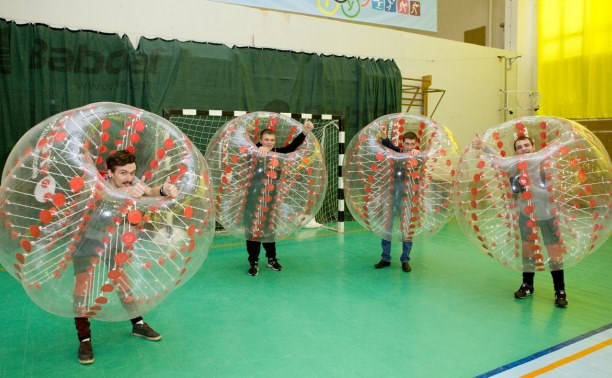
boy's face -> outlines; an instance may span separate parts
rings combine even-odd
[[[271,149],[274,147],[275,143],[275,134],[271,134],[265,133],[261,138],[261,142],[262,146],[267,148]]]
[[[418,148],[418,144],[416,140],[417,139],[410,139],[406,138],[405,140],[404,138],[402,152],[404,152],[404,153],[412,151],[414,149]]]
[[[515,142],[515,150],[517,155],[521,155],[531,153],[535,150],[532,144],[529,139],[525,139],[523,140],[519,140]]]
[[[135,177],[136,169],[136,163],[130,163],[123,166],[116,166],[114,172],[108,169],[108,176],[110,177],[110,181],[113,186],[117,188],[129,187],[132,186],[133,181]]]

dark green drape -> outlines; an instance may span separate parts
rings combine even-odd
[[[0,120],[1,124],[0,157],[3,163],[14,144],[30,127],[54,114],[93,102],[110,101],[128,104],[159,114],[166,108],[237,110],[262,111],[272,100],[288,104],[288,111],[296,113],[343,115],[347,141],[362,127],[379,116],[399,111],[401,99],[401,74],[394,61],[352,58],[243,47],[229,47],[217,44],[141,39],[138,49],[134,49],[127,37],[88,31],[72,31],[39,25],[20,25],[0,19]]]

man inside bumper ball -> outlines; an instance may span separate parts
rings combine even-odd
[[[119,252],[116,250],[106,251],[107,256],[100,257],[105,248],[103,242],[103,230],[96,230],[95,222],[86,236],[77,243],[73,257],[73,263],[75,278],[75,284],[73,298],[73,304],[76,313],[86,315],[87,309],[87,300],[91,295],[92,279],[91,268],[95,261],[102,258],[111,260]],[[167,179],[163,184],[155,187],[150,187],[141,179],[135,178],[136,168],[136,156],[127,150],[120,150],[110,155],[106,162],[108,171],[103,175],[112,188],[124,193],[134,198],[164,196],[176,197],[179,193],[178,188]],[[90,364],[94,362],[94,357],[91,340],[90,322],[87,316],[75,317],[75,324],[79,341],[78,359],[81,364]],[[154,341],[162,339],[161,335],[148,325],[140,315],[130,320],[132,324],[132,335]],[[128,313],[138,313],[136,302],[128,300],[131,291],[129,279],[125,275],[116,279],[119,283],[117,293],[123,306]],[[112,242],[108,244],[114,246],[119,244]],[[96,218],[96,214],[92,214],[92,219]]]

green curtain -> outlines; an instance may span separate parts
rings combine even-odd
[[[133,49],[128,39],[115,35],[86,31],[75,32],[65,29],[58,29],[37,25],[20,25],[0,19],[0,161],[3,167],[9,152],[22,135],[31,127],[52,115],[73,108],[99,101],[111,101],[130,104],[129,59],[129,51]]]
[[[612,117],[612,104],[607,97],[612,87],[612,20],[611,16],[612,4],[607,0],[587,0],[583,1],[555,0],[539,0],[538,5],[538,89],[540,93],[540,113],[568,118],[583,119],[608,118]]]
[[[98,101],[113,101],[135,106],[161,115],[164,108],[212,109],[257,111],[265,109],[270,102],[280,102],[287,105],[286,111],[297,113],[334,114],[343,116],[347,142],[362,127],[379,116],[400,111],[401,98],[401,73],[393,60],[363,59],[243,47],[229,47],[217,44],[171,41],[142,38],[135,50],[127,37],[90,31],[72,31],[40,25],[20,25],[0,19],[0,150],[0,160],[3,164],[15,143],[28,129],[53,114]]]
[[[288,111],[296,113],[335,114],[343,116],[348,139],[356,134],[357,130],[379,116],[399,111],[401,99],[401,73],[394,61],[352,58],[253,48],[236,47],[230,48],[224,45],[190,42],[165,41],[160,39],[151,40],[142,38],[136,53],[154,61],[149,69],[141,75],[135,75],[136,106],[158,113],[167,108],[211,109],[256,111],[264,109],[269,102],[280,99],[289,105]]]

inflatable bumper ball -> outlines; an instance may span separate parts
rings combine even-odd
[[[436,121],[420,115],[399,113],[384,116],[375,120],[362,129],[350,142],[346,151],[343,171],[345,199],[351,214],[362,225],[384,239],[390,241],[405,241],[421,234],[433,234],[443,227],[453,213],[451,196],[454,168],[460,156],[460,151],[450,131]],[[420,151],[416,156],[409,153],[397,152],[382,145],[383,134],[388,135],[394,145],[400,147],[406,132],[414,132]],[[380,133],[384,129],[386,133]]]
[[[554,117],[526,117],[510,121],[487,130],[482,137],[487,148],[474,150],[471,146],[466,150],[458,166],[455,184],[455,208],[457,220],[465,234],[490,256],[509,268],[519,271],[554,271],[574,265],[593,252],[606,241],[612,227],[610,220],[612,165],[604,146],[591,132],[576,122]],[[520,143],[534,146],[532,150],[523,152]],[[515,139],[519,147],[517,153],[514,149]]]
[[[209,143],[205,156],[210,169],[214,192],[217,220],[229,233],[241,239],[265,242],[273,242],[287,237],[316,214],[323,202],[327,186],[327,175],[322,149],[313,133],[307,133],[305,140],[302,134],[302,124],[292,118],[276,113],[256,112],[243,115],[231,120],[218,130]],[[275,132],[275,148],[287,147],[291,151],[299,139],[304,140],[293,152],[270,152],[265,156],[259,156],[257,144],[263,129],[269,129]]]
[[[151,113],[125,105],[113,103],[95,103],[50,117],[28,131],[11,152],[4,168],[0,190],[0,214],[3,224],[0,241],[4,247],[0,252],[0,261],[10,274],[19,280],[32,300],[44,310],[64,317],[86,317],[113,321],[131,319],[156,307],[171,292],[195,273],[205,260],[214,232],[214,212],[207,167],[203,157],[182,132],[166,120]],[[151,187],[161,185],[168,178],[181,191],[175,198],[157,196],[134,198],[117,189],[106,178],[106,158],[115,151],[127,149],[136,156],[137,176]]]

